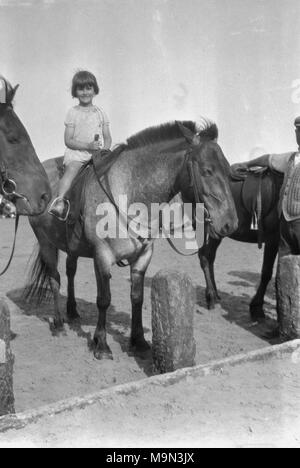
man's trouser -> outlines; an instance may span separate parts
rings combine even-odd
[[[279,254],[280,256],[291,255],[300,255],[300,219],[292,221],[288,221],[281,215],[280,226],[280,239]]]

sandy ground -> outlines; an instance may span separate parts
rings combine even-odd
[[[33,423],[28,424],[24,429],[13,430],[0,434],[0,446],[11,447],[120,447],[133,448],[140,447],[165,448],[218,447],[251,448],[263,448],[300,447],[300,403],[299,390],[300,368],[299,347],[295,352],[280,358],[269,358],[253,362],[247,362],[234,366],[225,366],[223,371],[204,376],[189,376],[170,385],[152,384],[128,393],[125,388],[117,393],[109,394],[85,408],[78,407],[54,416],[47,415]],[[195,462],[200,462],[198,452],[195,456]]]
[[[65,335],[52,336],[48,320],[52,315],[52,303],[38,306],[32,303],[25,303],[21,297],[26,279],[29,258],[35,244],[35,240],[27,219],[22,219],[19,232],[16,253],[9,272],[1,278],[0,295],[6,296],[11,308],[11,326],[14,336],[11,345],[15,356],[14,377],[15,408],[18,412],[34,408],[70,397],[83,395],[126,382],[139,380],[152,375],[151,355],[145,360],[133,355],[129,351],[130,317],[130,295],[129,270],[116,267],[113,272],[112,289],[112,305],[108,314],[108,341],[113,353],[114,361],[96,361],[89,347],[96,324],[97,310],[95,305],[96,289],[92,260],[80,259],[76,281],[76,295],[82,320],[81,327],[75,330],[66,325]],[[146,338],[151,344],[151,305],[150,301],[151,279],[161,268],[172,268],[189,273],[197,292],[197,303],[194,320],[194,332],[197,346],[196,363],[201,364],[214,360],[260,348],[277,342],[266,338],[276,324],[275,317],[274,284],[270,286],[266,301],[267,321],[263,324],[252,324],[249,316],[248,305],[258,283],[263,253],[254,245],[243,244],[226,239],[220,247],[216,263],[216,278],[222,298],[222,306],[213,311],[206,310],[204,280],[197,257],[185,258],[175,254],[165,240],[156,241],[155,255],[147,273],[145,293],[144,324]],[[13,220],[2,220],[0,226],[0,245],[1,267],[9,256],[13,232]],[[64,274],[65,255],[61,254],[60,271],[62,275],[61,302],[66,301],[66,278]],[[247,377],[247,368],[239,378]],[[208,391],[213,391],[213,382]]]

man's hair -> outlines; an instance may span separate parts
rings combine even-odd
[[[93,74],[88,71],[83,70],[76,73],[73,78],[72,83],[71,93],[73,97],[77,97],[76,94],[78,88],[83,88],[86,86],[93,86],[95,94],[99,94],[99,87],[96,78]]]

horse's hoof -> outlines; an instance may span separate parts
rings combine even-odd
[[[259,322],[264,321],[266,317],[263,308],[260,306],[250,306],[250,314],[252,321],[257,322]]]
[[[54,318],[52,321],[50,318],[49,322],[51,327],[53,327],[54,330],[59,331],[64,331],[64,320],[62,319],[58,319]]]
[[[142,339],[131,339],[131,341],[130,345],[131,349],[138,353],[146,353],[150,351],[151,349],[151,347],[144,338]]]
[[[217,308],[220,303],[221,300],[219,296],[214,296],[208,295],[210,296],[206,296],[206,298],[207,306],[208,310],[213,310]]]
[[[54,320],[54,328],[58,331],[63,331],[64,329],[64,322],[59,321],[55,322]]]
[[[94,351],[94,355],[95,359],[100,360],[113,360],[113,356],[111,351],[95,350]]]
[[[279,326],[276,326],[275,328],[271,330],[266,332],[262,335],[263,337],[263,338],[271,340],[273,339],[277,339],[281,337],[280,335],[280,331]],[[289,340],[284,340],[287,341]]]
[[[81,319],[81,317],[77,312],[75,313],[71,313],[73,314],[67,313],[67,318],[70,323],[80,323]]]
[[[215,310],[219,308],[220,307],[220,303],[218,302],[209,302],[207,305],[208,310]]]

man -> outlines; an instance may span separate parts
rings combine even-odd
[[[279,204],[280,226],[280,232],[281,236],[280,243],[280,256],[292,254],[293,255],[300,255],[300,115],[294,121],[298,151],[280,154],[263,155],[248,162],[234,165],[233,169],[239,172],[247,171],[252,167],[258,166],[263,167],[269,167],[272,169],[285,174],[283,185],[281,191]]]

